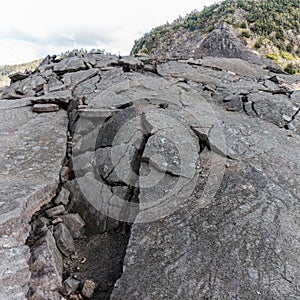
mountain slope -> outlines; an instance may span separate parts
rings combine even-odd
[[[36,60],[26,63],[14,65],[8,65],[0,66],[0,88],[9,84],[10,80],[8,76],[13,73],[19,72],[23,72],[26,70],[30,71],[34,71],[40,63],[41,63],[42,59],[37,59],[39,60]]]
[[[204,41],[209,34],[213,32],[212,36],[225,24],[229,25],[232,34],[238,37],[237,43],[241,43],[254,53],[267,58],[271,59],[285,68],[291,73],[299,72],[300,68],[300,0],[293,0],[289,1],[285,0],[272,1],[268,0],[259,1],[251,0],[226,0],[204,8],[201,12],[194,10],[184,18],[180,17],[172,23],[159,26],[155,28],[134,43],[131,54],[136,54],[140,52],[150,53],[157,56],[182,57],[190,56],[197,57],[201,55],[201,50],[205,45]],[[209,55],[220,55],[220,53],[209,53],[209,51],[204,51],[202,54]],[[207,46],[206,50],[210,50]]]

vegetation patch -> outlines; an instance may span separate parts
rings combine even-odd
[[[136,41],[132,49],[131,54],[136,54],[143,49],[144,52],[151,54],[165,54],[168,50],[172,49],[179,44],[184,45],[186,40],[191,36],[191,34],[197,32],[196,36],[200,39],[205,34],[209,33],[220,24],[225,22],[237,29],[240,33],[240,37],[245,44],[257,51],[262,55],[270,58],[275,61],[279,61],[282,66],[288,62],[295,60],[300,53],[299,37],[300,33],[300,0],[284,0],[276,1],[264,0],[260,1],[254,0],[225,0],[206,7],[201,11],[194,10],[184,17],[180,17],[173,22],[156,27]],[[286,60],[281,63],[281,59]]]

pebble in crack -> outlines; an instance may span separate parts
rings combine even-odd
[[[75,247],[73,238],[69,230],[65,224],[61,223],[58,224],[54,226],[54,235],[56,242],[57,246],[63,255],[68,256],[69,256],[75,252]]]

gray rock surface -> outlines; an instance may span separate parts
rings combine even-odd
[[[269,69],[235,58],[208,58],[158,62],[148,57],[118,57],[93,52],[74,55],[58,60],[49,56],[31,76],[14,81],[4,94],[5,100],[0,101],[1,126],[0,185],[3,195],[0,199],[0,257],[9,267],[0,272],[0,295],[7,299],[25,299],[29,275],[29,248],[24,245],[29,233],[29,223],[32,219],[32,236],[39,232],[50,241],[53,233],[57,243],[47,253],[54,253],[58,248],[64,255],[64,261],[77,250],[85,254],[86,266],[82,268],[99,288],[95,290],[94,299],[231,299],[299,299],[299,260],[300,138],[300,77],[272,73]],[[56,289],[62,282],[59,262],[53,264],[57,274],[46,287],[44,277],[32,275],[35,283],[32,299],[41,299],[47,295],[53,299],[59,297]],[[34,115],[31,106],[37,103],[55,104],[60,106],[60,111]],[[109,271],[95,267],[105,258],[109,260]],[[85,245],[93,245],[90,249],[105,249],[105,255],[92,253]],[[42,208],[38,222],[31,216],[53,199],[52,204]],[[125,256],[126,236],[130,232],[129,242]],[[16,253],[16,261],[10,261],[11,253]],[[79,234],[84,226],[86,231],[85,237]],[[125,254],[123,272],[120,264]],[[112,258],[107,255],[114,246]],[[70,113],[68,121],[64,109]],[[118,229],[118,235],[109,236]],[[41,262],[48,254],[41,255]]]
[[[64,188],[62,188],[62,189],[59,193],[57,197],[54,201],[54,204],[57,205],[64,204],[62,205],[67,205],[69,201],[69,196],[70,194],[68,190]]]
[[[83,59],[79,57],[73,56],[75,57],[65,58],[61,61],[53,66],[53,71],[59,73],[73,72],[85,69],[87,68],[85,64]]]
[[[176,78],[182,77],[188,80],[181,93],[181,101],[186,109],[191,108],[199,117],[197,127],[211,129],[221,124],[222,134],[213,139],[213,131],[200,130],[199,138],[218,156],[229,157],[217,168],[220,176],[215,193],[205,198],[205,187],[209,187],[212,168],[217,162],[211,154],[205,150],[201,152],[200,176],[193,195],[178,204],[179,209],[160,220],[150,223],[142,223],[148,218],[143,212],[141,204],[150,195],[162,197],[161,184],[156,185],[153,191],[142,190],[139,197],[140,203],[140,210],[136,218],[136,223],[132,227],[131,236],[124,263],[124,272],[114,288],[111,299],[223,299],[296,299],[300,297],[298,290],[298,251],[297,240],[299,208],[299,151],[300,147],[299,130],[287,131],[283,126],[288,122],[297,118],[298,106],[291,100],[290,92],[282,88],[283,77],[276,86],[268,84],[268,74],[263,70],[241,61],[247,68],[241,68],[238,60],[218,59],[209,64],[204,61],[198,66],[193,65],[193,71],[187,71],[189,65],[173,62],[157,67],[160,75]],[[202,117],[201,112],[208,103],[213,112]],[[191,93],[193,89],[202,91],[202,97],[197,97]],[[222,138],[226,141],[223,145],[211,146]],[[219,68],[212,71],[217,75],[213,76],[210,68],[217,64]],[[156,169],[163,164],[158,160],[154,160]],[[213,85],[213,89],[206,91],[207,84]],[[171,168],[172,175],[177,173],[176,169]],[[196,153],[189,149],[183,153]],[[151,148],[150,138],[146,146]],[[156,122],[157,127],[161,126],[160,122]],[[186,143],[190,148],[193,143]]]
[[[67,90],[65,91],[58,91],[50,93],[48,93],[42,96],[37,97],[32,99],[32,103],[42,103],[40,104],[47,103],[62,104],[66,104],[70,101],[72,96],[71,91]]]
[[[0,232],[1,240],[0,245],[2,258],[1,263],[3,271],[0,276],[1,287],[0,294],[0,299],[24,299],[28,289],[28,282],[30,278],[29,267],[27,263],[29,256],[29,248],[24,244],[30,229],[29,222],[33,214],[39,210],[41,206],[51,201],[59,184],[59,172],[66,149],[66,132],[67,120],[66,113],[62,111],[45,114],[34,114],[26,99],[22,100],[0,100],[0,113],[1,117],[0,134],[1,151],[0,156],[0,185],[1,189],[0,204]]]
[[[54,235],[58,249],[66,256],[69,256],[75,252],[75,247],[73,238],[68,228],[65,224],[61,223],[58,224],[54,226]]]
[[[57,295],[61,287],[63,268],[63,262],[61,253],[57,249],[55,240],[53,236],[50,231],[46,231],[44,236],[36,241],[37,245],[33,250],[31,255],[30,262],[31,279],[30,284],[30,297],[38,297],[39,291],[37,290],[41,290],[40,294],[43,294],[50,299],[55,298],[54,294]]]
[[[86,280],[83,285],[82,292],[82,294],[85,298],[90,299],[93,297],[96,286],[96,284],[91,280]]]
[[[75,86],[82,82],[83,82],[95,76],[99,73],[99,69],[98,69],[94,68],[96,69],[91,69],[83,71],[80,71],[72,73],[68,73],[64,74],[63,79],[62,79],[64,83],[67,87],[71,87],[73,85]]]
[[[64,281],[63,284],[62,290],[62,294],[67,296],[71,294],[71,293],[76,291],[80,284],[80,281],[70,277]]]
[[[85,222],[82,219],[78,213],[74,214],[68,214],[60,216],[60,217],[62,221],[67,227],[69,230],[69,231],[73,238],[79,238],[81,237],[83,232],[83,227],[85,226]]]
[[[17,73],[10,74],[9,77],[11,80],[11,82],[13,82],[25,79],[26,78],[30,75],[25,73],[19,72],[15,72]]]
[[[28,282],[30,277],[30,273],[27,261],[29,260],[30,256],[30,252],[28,247],[20,244],[17,240],[13,238],[8,236],[2,235],[0,239],[0,256],[1,266],[0,277],[1,282],[0,291],[0,299],[26,299],[25,296],[28,290]]]
[[[52,218],[54,218],[61,215],[65,214],[66,212],[64,205],[60,205],[56,206],[52,208],[47,209],[46,212],[47,217]]]

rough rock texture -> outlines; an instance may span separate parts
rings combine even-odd
[[[277,77],[278,81],[269,73],[243,61],[226,59],[205,59],[199,62],[191,61],[187,63],[171,62],[158,66],[158,74],[170,80],[180,79],[181,83],[177,83],[182,111],[191,109],[198,118],[196,127],[201,129],[198,136],[213,152],[201,152],[200,176],[193,195],[180,204],[180,209],[155,222],[132,225],[131,237],[124,262],[124,273],[115,286],[111,299],[299,299],[298,281],[299,271],[297,236],[299,232],[299,176],[300,172],[299,159],[299,125],[294,124],[299,112],[299,97],[290,97],[295,93],[285,81],[285,77]],[[156,193],[147,190],[140,193],[140,209],[135,222],[142,222],[147,218],[141,209],[142,204]],[[214,164],[219,172],[219,183],[216,177],[215,186],[209,187]],[[219,162],[214,158],[213,151],[220,157],[228,157],[227,161]],[[191,143],[188,143],[189,148],[181,158],[192,155]],[[221,131],[214,136],[213,129],[221,124]],[[204,192],[206,187],[213,193],[207,197]],[[169,97],[169,102],[176,103],[176,97]],[[179,141],[185,144],[184,140],[176,131]],[[156,191],[160,189],[162,182],[154,187]],[[192,95],[195,89],[201,96]],[[161,120],[154,123],[159,128]],[[211,111],[206,111],[208,103]],[[221,138],[225,140],[224,144],[220,143]],[[294,77],[295,83],[300,78]],[[168,133],[167,137],[175,136]],[[157,195],[162,196],[162,190]],[[172,95],[171,88],[168,95]]]
[[[1,121],[0,128],[0,142],[1,146],[0,161],[0,187],[1,191],[0,202],[0,209],[1,262],[2,270],[0,278],[1,285],[0,294],[0,299],[24,299],[28,289],[29,273],[29,267],[26,262],[29,258],[29,248],[24,244],[30,229],[29,222],[33,214],[54,197],[59,184],[59,173],[66,149],[66,137],[67,117],[64,111],[42,114],[36,114],[32,112],[32,108],[28,106],[30,101],[23,99],[14,101],[10,100],[0,100],[0,109]]]
[[[35,242],[39,245],[33,249],[30,261],[30,268],[31,274],[30,288],[33,294],[29,293],[29,297],[36,296],[38,290],[41,290],[45,296],[51,299],[59,298],[59,294],[58,292],[61,287],[63,267],[63,260],[61,254],[56,247],[56,242],[51,232],[49,231],[44,231],[44,235]]]
[[[260,57],[255,54],[248,49],[237,36],[237,34],[230,25],[226,23],[222,23],[215,29],[199,42],[199,44],[195,51],[194,56],[196,58],[207,55],[217,57],[238,58],[246,60],[253,63],[260,64],[267,61]]]
[[[193,59],[161,62],[149,57],[127,57],[107,56],[93,52],[73,55],[59,60],[48,56],[34,73],[21,80],[14,81],[3,96],[10,100],[0,100],[1,127],[1,168],[0,183],[4,196],[1,200],[0,255],[8,266],[0,275],[0,295],[5,299],[23,299],[28,289],[29,268],[26,262],[29,258],[28,248],[24,244],[29,232],[29,222],[33,214],[51,200],[33,218],[30,238],[31,260],[39,247],[39,238],[48,240],[41,259],[52,253],[57,283],[45,285],[42,276],[37,276],[33,263],[29,299],[56,298],[63,281],[69,278],[96,283],[89,291],[94,299],[299,299],[299,269],[300,129],[299,77],[273,73],[269,70],[237,58],[213,58]],[[35,103],[57,104],[61,110],[44,114],[33,113],[31,106]],[[86,293],[76,282],[68,299],[78,299]],[[18,263],[10,260],[10,255],[15,252]],[[64,259],[64,271],[60,270],[61,259]],[[67,125],[65,108],[70,119]]]

